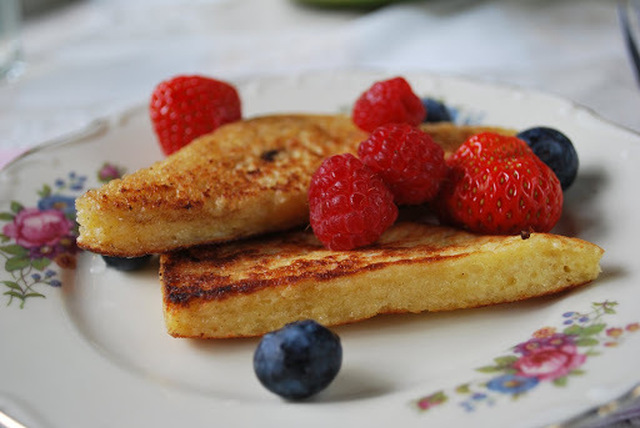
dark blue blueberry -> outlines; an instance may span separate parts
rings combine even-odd
[[[449,110],[446,105],[439,101],[435,99],[426,97],[421,100],[427,112],[424,122],[451,122],[452,118]]]
[[[560,182],[563,190],[567,189],[573,182],[577,174],[579,163],[578,157],[574,147],[570,139],[560,132],[554,129],[545,127],[534,127],[521,132],[517,136],[528,144],[536,155],[553,170]]]
[[[144,267],[147,263],[151,256],[147,255],[139,257],[128,258],[120,257],[115,257],[107,256],[103,255],[102,257],[108,266],[118,270],[125,271],[131,271],[138,270]]]
[[[253,362],[255,372],[260,382],[270,391],[287,399],[295,400],[307,398],[321,391],[331,383],[340,369],[342,361],[342,349],[339,337],[327,328],[312,320],[304,320],[288,324],[283,328],[264,335],[255,352]]]

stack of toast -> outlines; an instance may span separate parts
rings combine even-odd
[[[356,127],[347,115],[278,115],[260,117],[228,124],[200,138],[164,160],[88,192],[76,201],[79,229],[78,246],[104,255],[128,257],[159,253],[164,312],[168,332],[175,337],[221,338],[258,336],[299,319],[312,318],[327,326],[363,320],[381,313],[453,310],[509,302],[553,293],[590,282],[599,275],[602,248],[583,240],[538,232],[525,236],[482,236],[434,224],[420,217],[396,222],[375,245],[351,251],[330,251],[321,246],[308,227],[307,189],[313,172],[328,155],[354,152],[367,134]],[[450,154],[471,135],[488,130],[509,134],[515,131],[488,127],[458,126],[447,123],[422,126]]]

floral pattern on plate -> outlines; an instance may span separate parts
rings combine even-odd
[[[621,326],[612,326],[603,321],[603,317],[616,313],[615,308],[618,303],[613,301],[592,303],[590,312],[579,312],[573,311],[562,313],[562,327],[544,327],[535,331],[529,339],[514,346],[509,354],[495,358],[492,364],[477,368],[476,371],[487,374],[487,377],[457,386],[450,392],[442,390],[420,398],[414,402],[418,410],[427,411],[450,401],[457,401],[462,408],[470,413],[481,407],[494,405],[500,398],[507,397],[518,399],[544,382],[550,382],[557,387],[565,386],[571,377],[586,374],[584,367],[590,357],[598,356],[607,348],[618,346],[627,334],[640,330],[640,323],[636,322]]]
[[[41,290],[42,286],[61,287],[62,283],[59,274],[61,269],[75,269],[76,263],[78,226],[75,221],[75,198],[85,190],[87,177],[70,171],[66,177],[54,180],[53,184],[44,184],[37,193],[39,197],[35,206],[29,206],[17,201],[11,201],[8,210],[0,212],[0,221],[5,223],[0,228],[0,255],[4,260],[4,269],[10,279],[0,281],[6,290],[2,294],[8,297],[7,306],[17,302],[22,309],[28,299],[36,297],[45,298]],[[122,175],[124,171],[113,164],[105,163],[97,172],[97,182],[104,183]]]

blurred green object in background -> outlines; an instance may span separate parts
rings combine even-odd
[[[293,0],[296,2],[302,4],[326,8],[374,8],[383,6],[394,3],[406,2],[412,0]]]
[[[22,5],[22,9],[24,16],[28,17],[36,15],[40,15],[51,11],[59,7],[65,6],[71,3],[79,1],[80,0],[21,0]]]

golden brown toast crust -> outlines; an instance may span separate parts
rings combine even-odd
[[[159,253],[204,243],[228,241],[272,231],[292,228],[309,220],[306,193],[311,176],[322,160],[333,154],[347,152],[356,153],[358,144],[368,136],[353,124],[349,117],[340,115],[275,115],[255,118],[226,125],[210,134],[199,138],[181,150],[161,161],[85,194],[76,201],[79,230],[78,244],[81,248],[108,255],[130,257],[151,253]],[[499,128],[461,127],[450,124],[427,124],[422,127],[448,150],[453,149],[471,135],[482,130]]]
[[[449,228],[411,222],[395,224],[375,245],[351,251],[331,251],[322,247],[310,230],[276,234],[268,238],[192,248],[162,255],[160,261],[165,317],[169,334],[181,337],[217,338],[261,335],[297,319],[312,318],[326,325],[334,325],[366,319],[381,313],[402,312],[440,311],[475,307],[520,300],[557,292],[589,282],[598,276],[602,249],[581,239],[534,233],[527,239],[517,236],[480,236]]]
[[[292,115],[263,117],[227,125],[208,135],[200,138],[164,160],[85,194],[77,202],[77,216],[80,227],[79,246],[100,253],[123,256],[135,256],[147,253],[157,253],[201,243],[229,240],[299,225],[307,215],[306,191],[311,175],[324,158],[336,152],[352,151],[366,135],[352,125],[348,118],[339,116]]]

